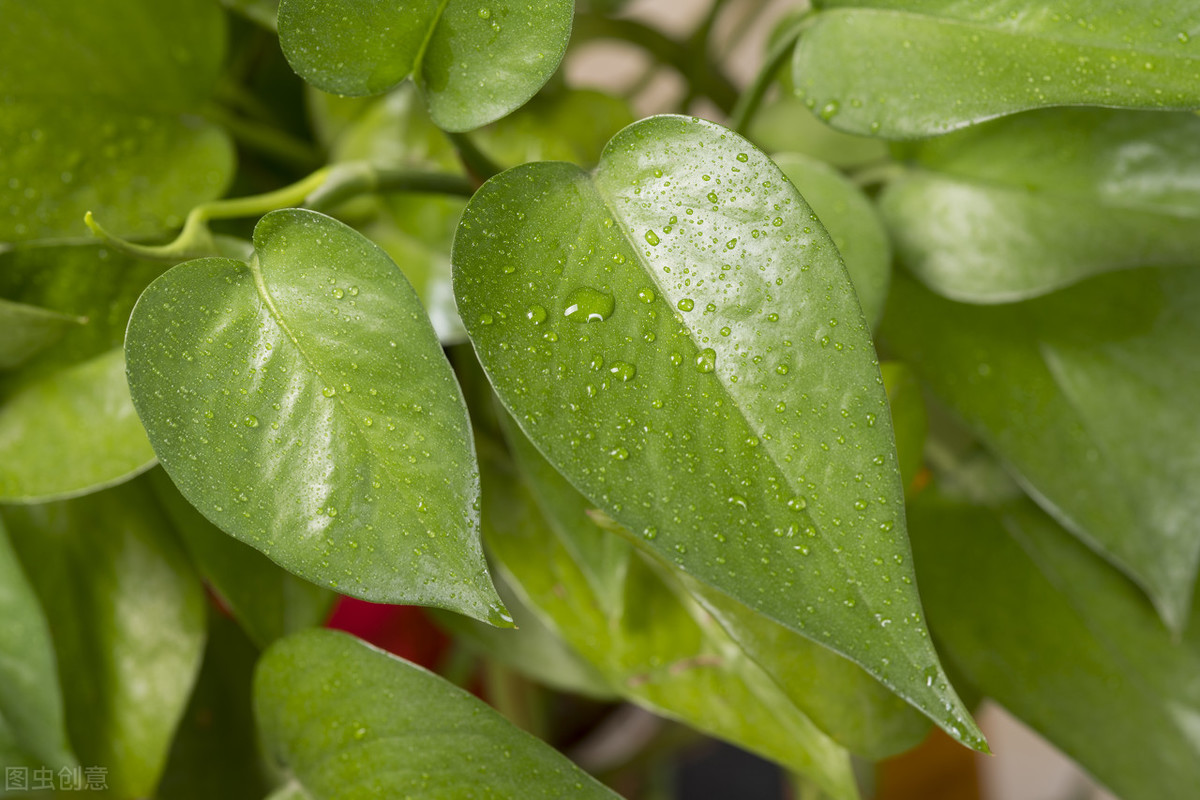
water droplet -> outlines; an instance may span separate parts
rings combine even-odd
[[[745,510],[747,507],[747,503],[745,498],[740,495],[732,495],[726,499],[730,504],[739,506]]]
[[[336,389],[330,386],[323,387],[322,394],[326,397],[333,397],[336,393]]]
[[[618,446],[609,452],[610,456],[617,460],[623,461],[629,458],[629,454],[626,448]]]
[[[682,311],[689,312],[694,309],[694,301],[690,298],[683,298],[677,302],[677,308]]]
[[[480,320],[480,325],[492,325],[494,321],[493,315],[485,313],[486,314],[481,315]]]
[[[526,318],[535,324],[540,324],[546,320],[547,314],[545,308],[539,305],[534,305],[527,310],[526,314]]]
[[[653,302],[655,298],[655,294],[653,290],[647,287],[648,288],[643,288],[638,291],[638,298],[645,303],[649,304]]]
[[[244,423],[247,427],[254,428],[258,427],[259,422],[256,416],[252,415],[249,415],[244,418]]]
[[[720,335],[725,336],[731,336],[731,328],[727,326],[720,329]]]
[[[746,163],[748,160],[748,153],[738,153],[736,157],[739,162]]]
[[[632,364],[621,361],[613,361],[609,368],[610,373],[623,382],[627,382],[633,379],[636,374],[636,367]]]
[[[703,373],[709,373],[715,370],[716,356],[715,351],[711,348],[704,348],[696,357],[695,363],[697,370]]]
[[[797,496],[788,500],[787,505],[788,508],[794,510],[804,510],[807,506],[807,500],[803,497]]]
[[[821,118],[827,121],[833,118],[838,113],[839,105],[836,100],[832,100],[824,105],[821,110],[820,113]]]
[[[357,740],[361,740],[365,738],[368,732],[366,728],[359,727],[354,733],[354,738]]]
[[[482,19],[488,19],[491,17],[491,13],[490,9],[486,8],[480,8],[478,11],[478,16]]]
[[[767,315],[767,320],[770,322],[777,322],[779,319],[779,315],[776,313],[771,313]]]
[[[645,234],[645,240],[652,246],[656,246],[660,243],[660,239],[658,235],[652,230],[647,230]]]
[[[784,364],[778,364],[775,370],[778,375],[784,375],[788,374],[789,370],[788,365]]]
[[[712,203],[717,203],[719,199],[717,194],[715,192],[711,192],[707,194],[707,199]]]
[[[643,537],[648,540],[654,540],[657,535],[657,529],[654,527],[647,527],[643,532]]]
[[[573,322],[579,323],[596,322],[605,320],[613,313],[615,302],[612,295],[590,287],[583,287],[571,293],[567,300],[567,305],[563,315]]]
[[[337,299],[342,299],[345,294],[344,290],[340,288],[334,288],[332,291],[333,296]]]

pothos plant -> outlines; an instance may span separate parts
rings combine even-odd
[[[1124,798],[1188,797],[1200,786],[1200,635],[1193,608],[1200,540],[1200,118],[1200,10],[1191,2],[827,0],[780,20],[751,85],[737,89],[709,36],[736,4],[717,1],[693,35],[681,40],[619,14],[620,3],[481,0],[175,0],[0,0],[0,744],[7,791],[76,788],[82,770],[115,797],[611,797],[611,789],[466,691],[462,664],[441,676],[321,626],[336,596],[429,607],[454,638],[520,685],[639,705],[782,764],[814,793],[841,800],[871,795],[867,764],[916,746],[934,725],[970,749],[988,750],[969,710],[985,695],[1008,707]],[[679,73],[707,115],[635,118],[626,99],[572,88],[558,73],[569,47],[595,39],[623,39]],[[485,694],[522,727],[548,734],[528,708],[497,691]]]

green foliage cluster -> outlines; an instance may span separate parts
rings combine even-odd
[[[1190,2],[822,0],[779,23],[757,78],[741,92],[725,76],[710,34],[732,4],[716,0],[694,35],[682,40],[621,15],[620,4],[563,0],[109,0],[0,1],[0,764],[8,772],[102,766],[110,797],[614,797],[612,790],[533,735],[545,727],[502,690],[505,681],[640,706],[778,762],[822,797],[856,800],[872,792],[861,765],[914,748],[935,725],[970,749],[988,750],[970,712],[983,696],[1001,702],[1126,800],[1190,796],[1200,784],[1200,633],[1194,588],[1200,563],[1200,118],[1200,11]],[[429,607],[455,640],[488,663],[501,715],[443,677],[322,626],[337,596]],[[670,114],[636,120],[627,99],[569,87],[559,68],[571,45],[621,39],[678,72],[719,121]]]

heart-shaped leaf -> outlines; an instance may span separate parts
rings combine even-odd
[[[1200,349],[1200,320],[1194,312],[1200,302],[1200,272],[1187,268],[1133,270],[1099,276],[1062,291],[1019,304],[982,307],[953,303],[934,295],[910,279],[896,280],[880,334],[1013,470],[1035,498],[1064,525],[1132,577],[1146,590],[1169,626],[1179,631],[1186,621],[1200,554],[1200,434]]]
[[[125,377],[121,347],[129,314],[141,290],[163,270],[162,266],[132,259],[102,248],[90,247],[27,247],[0,254],[0,296],[86,322],[71,325],[60,338],[15,369],[0,376],[0,502],[39,502],[76,496],[127,480],[153,465],[154,454],[133,409]]]
[[[486,4],[464,0],[405,0],[399,3],[380,0],[283,0],[279,12],[280,43],[292,68],[309,83],[331,93],[355,96],[382,93],[411,75],[421,89],[435,123],[448,131],[466,131],[499,119],[527,102],[558,68],[569,38],[574,5],[570,0],[489,0]]]
[[[966,678],[1034,728],[1125,799],[1140,800],[1190,796],[1200,782],[1200,748],[1196,736],[1196,720],[1200,718],[1200,650],[1174,639],[1136,588],[1026,501],[1004,507],[1001,513],[976,507],[915,501],[910,507],[910,528],[930,624],[947,658]]]
[[[527,482],[500,458],[483,458],[485,541],[498,567],[537,618],[598,671],[616,691],[633,702],[765,756],[807,776],[838,800],[858,799],[848,752],[822,731],[683,588],[669,573],[661,573],[619,536],[598,526],[586,515],[590,504],[544,461],[518,431],[510,437]],[[612,553],[604,561],[586,562],[579,553]],[[807,663],[803,645],[795,660]],[[808,648],[829,652],[809,641]]]
[[[205,636],[205,601],[203,589],[143,480],[75,500],[41,505],[3,507],[3,513],[14,547],[45,611],[53,639],[71,743],[82,765],[106,767],[106,782],[115,797],[153,797],[176,726],[185,707],[201,663]]]
[[[477,698],[420,667],[386,654],[344,633],[324,630],[301,632],[276,643],[264,655],[256,670],[254,692],[256,715],[268,757],[297,783],[298,795],[316,800],[352,797],[428,797],[599,798],[611,800],[617,796],[544,743],[517,728]]]
[[[434,605],[500,623],[503,609],[488,579],[478,538],[478,479],[469,425],[461,393],[416,295],[393,262],[371,242],[342,224],[312,211],[286,210],[267,214],[254,230],[255,257],[250,264],[215,257],[181,264],[149,286],[134,309],[125,343],[133,401],[162,464],[185,497],[219,527],[304,578],[371,601]]]
[[[905,0],[827,0],[817,4],[825,7],[798,41],[793,64],[796,91],[833,126],[844,131],[899,139],[934,135],[1005,114],[1047,106],[1080,105],[1152,109],[1192,109],[1200,106],[1200,8],[1187,0],[1139,0],[1130,3],[1104,4],[1089,0],[1058,2],[1012,0],[984,3],[936,0],[915,4]]]
[[[37,766],[50,766],[55,769],[76,763],[67,738],[54,649],[46,616],[13,551],[3,525],[0,520],[0,618],[3,622],[0,626],[0,766],[10,766],[4,754],[11,747]]]
[[[1200,119],[1194,115],[1088,109],[1052,109],[999,120],[914,146],[909,153],[919,169],[889,184],[879,201],[903,262],[929,286],[945,296],[970,302],[1004,302],[1038,295],[1101,272],[1138,266],[1195,265],[1200,244],[1197,222],[1200,216]]]
[[[0,173],[8,178],[0,184],[0,242],[46,239],[89,238],[81,219],[88,209],[97,213],[112,232],[126,236],[154,234],[179,223],[192,206],[220,195],[234,170],[233,147],[224,132],[197,116],[218,78],[224,55],[226,30],[223,11],[209,0],[181,0],[167,4],[149,0],[113,0],[103,3],[30,3],[19,0],[0,0],[0,96],[4,99],[0,122]]]
[[[837,250],[811,211],[778,168],[748,142],[714,124],[681,117],[657,117],[627,127],[611,141],[594,176],[562,162],[518,166],[488,182],[472,199],[460,225],[453,256],[458,307],[484,367],[504,404],[541,451],[589,500],[677,566],[778,622],[851,658],[967,741],[979,743],[975,729],[942,674],[922,621],[904,531],[902,490],[885,393],[867,326]]]

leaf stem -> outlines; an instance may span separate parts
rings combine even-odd
[[[576,16],[574,36],[577,41],[597,39],[617,39],[629,42],[643,49],[660,62],[674,68],[701,94],[709,98],[725,113],[730,113],[737,101],[739,90],[733,83],[709,58],[707,52],[694,50],[685,43],[676,40],[645,24],[630,19],[614,19],[584,12]]]
[[[455,148],[461,161],[478,185],[503,171],[502,167],[481,151],[468,134],[459,132],[446,132],[447,137]]]
[[[731,114],[729,127],[744,135],[776,75],[791,54],[799,37],[811,24],[811,18],[806,14],[796,20],[770,49],[763,64],[750,85],[740,96]]]
[[[177,263],[188,259],[218,255],[219,249],[207,223],[212,220],[259,216],[278,209],[301,206],[320,211],[327,211],[358,195],[375,192],[401,192],[434,193],[470,197],[474,191],[472,183],[464,176],[376,167],[366,162],[349,162],[319,169],[299,181],[271,192],[239,198],[224,199],[198,205],[190,211],[180,232],[174,240],[164,245],[143,245],[120,238],[104,229],[89,210],[85,216],[85,222],[95,235],[120,252],[139,258]]]

